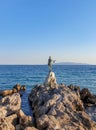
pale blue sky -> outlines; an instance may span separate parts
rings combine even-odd
[[[59,62],[65,61],[64,62],[69,61],[85,63],[96,64],[96,0],[0,0],[0,64],[43,64],[47,63],[47,60],[49,56],[50,55]]]

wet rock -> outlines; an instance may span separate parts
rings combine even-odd
[[[5,90],[0,92],[0,96],[4,96],[2,97],[13,94],[13,90]]]
[[[96,104],[96,96],[90,93],[90,91],[86,88],[85,88],[81,90],[80,93],[81,99],[83,102],[88,104],[88,103],[92,104]]]
[[[21,90],[26,90],[26,86],[24,85],[22,85],[21,88]]]
[[[21,89],[21,85],[20,84],[16,84],[16,85],[12,87],[14,88],[18,91],[22,90]]]
[[[26,90],[26,86],[25,85],[15,84],[17,85],[13,86],[13,89],[15,89],[19,92],[21,90]]]
[[[89,107],[86,107],[86,111],[85,109],[86,113],[88,113],[88,114],[91,118],[92,120],[96,122],[96,105],[93,105]]]
[[[14,87],[10,90],[6,90],[0,91],[0,96],[4,97],[8,95],[12,95],[14,93],[20,92],[21,90],[25,91],[26,90],[26,86],[24,85],[21,86],[20,84],[15,84],[17,85],[13,86]]]

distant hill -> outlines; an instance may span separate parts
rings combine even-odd
[[[53,65],[90,65],[86,63],[81,63],[71,62],[59,62],[61,63],[56,63]]]

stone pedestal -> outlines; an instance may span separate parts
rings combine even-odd
[[[49,73],[45,80],[44,84],[45,86],[49,86],[51,88],[56,88],[57,84],[55,74],[54,72],[49,72]]]

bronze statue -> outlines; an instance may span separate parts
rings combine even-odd
[[[50,55],[48,61],[49,72],[53,71],[52,70],[52,63],[55,63],[55,60],[52,60]]]

